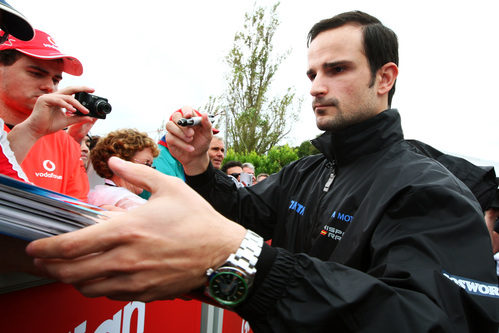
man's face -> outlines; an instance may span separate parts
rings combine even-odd
[[[232,166],[234,167],[229,167],[226,171],[226,173],[229,175],[233,175],[239,182],[240,180],[240,175],[243,171],[241,167],[239,166]]]
[[[313,108],[316,118],[317,127],[322,130],[331,131],[336,131],[369,118],[387,108],[382,106],[376,90],[377,82],[371,87],[371,75],[368,61],[363,51],[362,38],[362,32],[360,26],[346,25],[341,27],[321,32],[316,37],[310,44],[308,55],[309,68],[307,74],[312,84],[310,92],[313,97]]]
[[[243,172],[250,174],[254,176],[254,170],[252,168],[248,167],[243,167]]]
[[[80,144],[81,154],[80,158],[83,162],[85,169],[87,168],[89,160],[89,154],[90,138],[86,137],[84,138]]]
[[[223,141],[218,139],[219,138],[213,138],[210,144],[209,150],[208,151],[209,157],[214,168],[219,169],[220,169],[222,162],[223,162],[225,150]]]
[[[59,83],[62,78],[62,62],[55,60],[42,60],[22,55],[12,66],[5,66],[0,64],[0,102],[9,114],[11,114],[16,123],[25,120],[31,113],[38,96],[56,91]]]

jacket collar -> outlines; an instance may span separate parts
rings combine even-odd
[[[400,116],[396,109],[389,109],[367,120],[344,129],[338,132],[326,132],[311,142],[330,161],[334,161],[339,165],[346,164],[362,156],[379,151],[392,144],[403,139]]]

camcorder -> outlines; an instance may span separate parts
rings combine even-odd
[[[75,114],[97,118],[101,119],[105,119],[107,115],[111,112],[112,108],[110,104],[108,103],[108,99],[94,95],[84,92],[77,92],[74,97],[85,107],[89,110],[89,114],[84,114],[79,111],[78,110]]]

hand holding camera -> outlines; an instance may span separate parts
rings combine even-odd
[[[76,100],[77,100],[85,107],[89,110],[89,114],[84,114],[79,111],[75,112],[75,114],[85,116],[89,116],[94,118],[105,119],[107,115],[111,112],[112,108],[107,99],[102,97],[97,96],[86,92],[79,92],[74,95]]]

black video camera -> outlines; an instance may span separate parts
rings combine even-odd
[[[89,114],[84,114],[79,111],[75,113],[79,115],[88,116],[101,119],[105,119],[107,114],[111,112],[112,108],[107,99],[94,95],[84,92],[77,92],[74,97],[85,107],[89,110]]]

